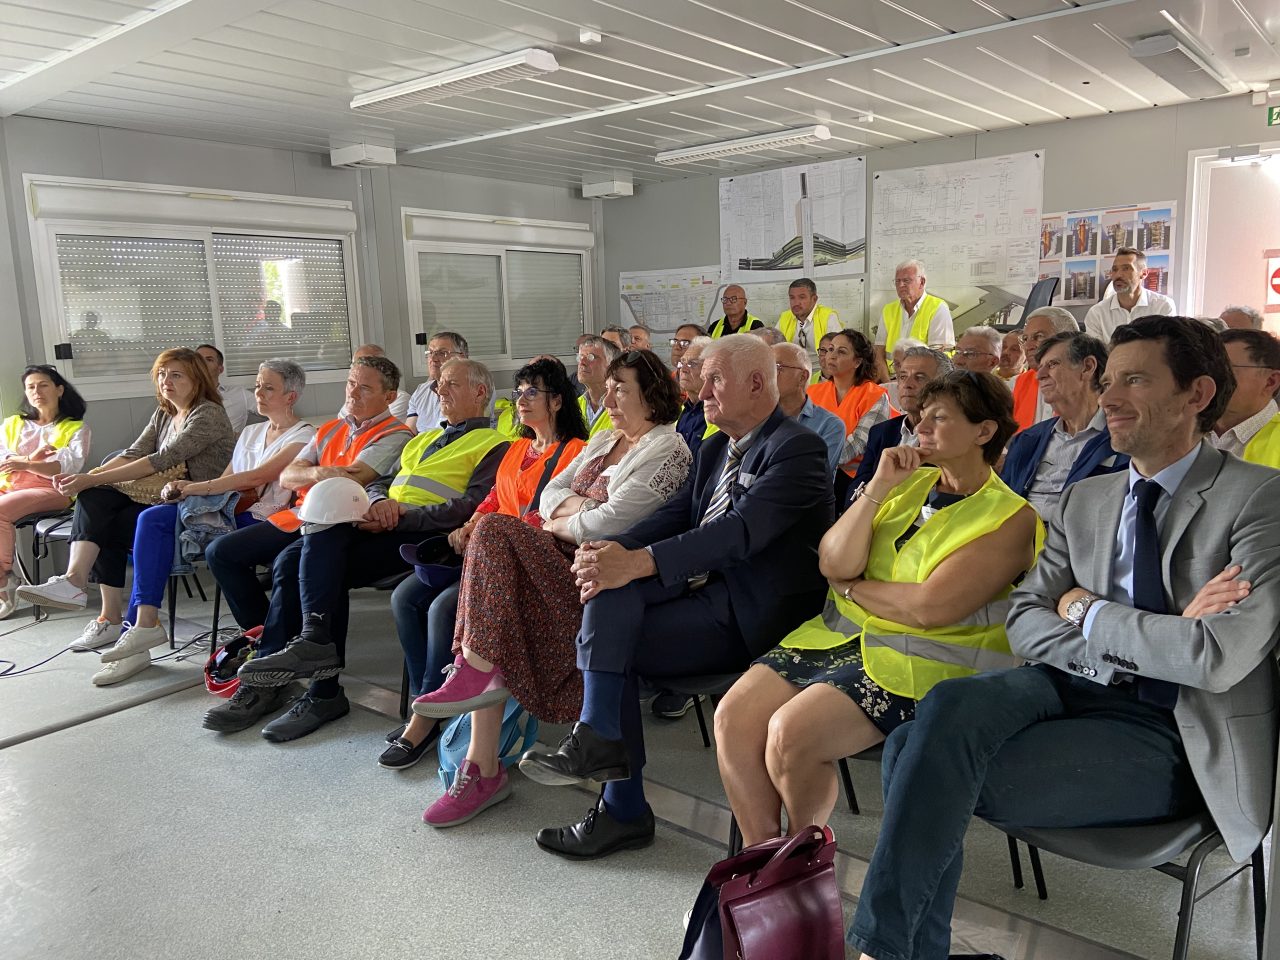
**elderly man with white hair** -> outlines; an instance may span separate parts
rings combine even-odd
[[[578,663],[585,677],[581,718],[557,749],[534,749],[524,755],[519,768],[536,782],[565,786],[593,780],[606,783],[601,796],[579,823],[540,830],[536,843],[545,850],[572,859],[592,859],[653,842],[654,817],[645,799],[641,775],[645,760],[636,676],[654,679],[741,671],[791,629],[822,610],[826,585],[817,567],[817,545],[832,519],[833,491],[825,444],[780,409],[774,351],[754,336],[732,336],[717,340],[703,352],[702,395],[708,420],[721,430],[703,443],[692,474],[678,493],[655,513],[612,540],[583,542],[573,563],[585,608],[578,638]]]
[[[1000,332],[993,327],[978,325],[966,329],[958,340],[952,358],[956,368],[976,372],[994,373],[999,364],[1003,338]]]
[[[1014,417],[1018,422],[1020,431],[1055,415],[1052,408],[1041,396],[1036,370],[1035,356],[1043,343],[1060,332],[1080,332],[1080,325],[1073,315],[1063,307],[1048,306],[1035,309],[1025,318],[1021,332],[1021,341],[1025,349],[1027,369],[1014,382],[1012,389],[1014,400]]]
[[[1219,316],[1219,320],[1223,322],[1227,329],[1256,330],[1263,330],[1264,316],[1253,307],[1245,305],[1230,305],[1223,309]]]
[[[896,298],[884,306],[875,342],[875,353],[877,369],[877,382],[888,382],[891,376],[885,359],[892,354],[896,343],[902,336],[908,336],[936,349],[947,351],[955,345],[954,327],[947,302],[926,292],[926,271],[923,263],[917,259],[909,259],[897,265],[894,278]]]
[[[843,421],[829,411],[814,404],[806,392],[812,373],[812,366],[807,352],[797,344],[783,342],[773,346],[776,362],[779,397],[778,402],[783,412],[822,438],[828,449],[828,465],[833,476],[838,465],[845,438]]]

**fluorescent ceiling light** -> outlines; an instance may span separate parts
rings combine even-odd
[[[831,139],[830,129],[824,125],[814,125],[756,136],[716,142],[697,146],[659,152],[655,157],[655,161],[660,164],[669,165],[716,159],[742,154],[804,145]]]
[[[1229,83],[1199,54],[1170,34],[1159,34],[1133,42],[1129,49],[1130,56],[1190,98],[1197,99],[1217,96],[1230,91]]]
[[[553,54],[539,49],[527,49],[474,64],[467,65],[356,96],[350,103],[351,110],[375,113],[408,108],[556,71],[559,66]]]

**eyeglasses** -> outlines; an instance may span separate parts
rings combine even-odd
[[[517,402],[522,399],[532,402],[536,399],[539,393],[545,393],[549,394],[553,391],[546,390],[531,386],[521,388],[514,388],[511,393],[513,402]]]
[[[1020,343],[1026,344],[1029,343],[1036,344],[1041,343],[1049,338],[1052,334],[1044,333],[1038,333],[1033,335],[1020,334],[1018,338]]]
[[[817,352],[818,356],[825,356],[829,355],[834,352],[834,348],[828,347],[818,347]]]
[[[703,364],[703,360],[699,358],[687,360],[683,359],[676,363],[676,369],[695,369],[700,368]]]
[[[721,296],[721,302],[725,304],[732,304],[734,303],[743,302],[744,298],[735,296]]]
[[[1268,365],[1262,364],[1233,364],[1235,363],[1229,365],[1234,369],[1257,369],[1271,371],[1277,369]]]
[[[600,354],[593,353],[578,354],[579,361],[593,362],[602,358]]]
[[[780,362],[776,363],[776,367],[779,372],[785,369],[788,369],[801,371],[807,374],[810,372],[807,368],[796,365],[785,364]]]
[[[439,349],[426,351],[426,358],[433,360],[445,360],[451,357],[459,355],[459,351],[447,349]]]
[[[688,339],[683,339],[671,338],[669,341],[670,346],[679,346],[686,349],[692,341]]]
[[[981,351],[965,349],[967,350],[955,350],[953,355],[967,360],[982,357],[994,357],[998,355],[992,353]]]

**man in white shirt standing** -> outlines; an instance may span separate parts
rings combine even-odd
[[[1143,316],[1154,315],[1174,315],[1177,307],[1171,298],[1147,289],[1143,283],[1148,271],[1146,257],[1142,251],[1132,247],[1119,247],[1116,253],[1110,272],[1111,293],[1089,309],[1085,319],[1085,331],[1107,344],[1116,328]]]
[[[224,355],[222,351],[212,344],[202,344],[196,349],[216,379],[225,411],[231,423],[234,433],[238,436],[246,425],[250,404],[256,409],[256,403],[247,389],[234,384],[225,384],[223,377],[225,370]]]
[[[1277,417],[1279,411],[1274,396],[1280,388],[1280,341],[1262,330],[1226,330],[1221,335],[1235,378],[1235,388],[1225,410],[1207,436],[1208,441],[1219,449],[1247,460],[1280,469],[1280,464],[1269,444],[1265,450],[1257,446],[1245,453],[1252,440]]]
[[[887,382],[890,378],[886,357],[892,355],[897,340],[902,337],[911,337],[945,353],[955,346],[954,326],[947,302],[925,292],[927,279],[923,262],[911,258],[895,267],[894,285],[897,298],[884,306],[874,345],[878,382]]]
[[[416,432],[421,432],[438,427],[443,418],[437,386],[442,366],[454,358],[469,358],[469,346],[465,338],[454,332],[442,331],[432,335],[427,344],[425,355],[428,379],[417,387],[409,400],[404,423]]]

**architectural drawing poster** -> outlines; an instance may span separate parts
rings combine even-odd
[[[1176,201],[1166,201],[1098,209],[1046,214],[1042,216],[1039,259],[1039,279],[1056,276],[1061,279],[1053,302],[1064,304],[1092,304],[1101,299],[1107,287],[1111,263],[1118,247],[1135,247],[1146,253],[1148,273],[1144,282],[1148,289],[1167,295],[1172,286],[1171,277],[1175,247]]]
[[[720,179],[721,270],[725,281],[741,283],[791,281],[803,276],[828,277],[862,274],[865,269],[865,222],[866,166],[864,157],[853,157],[817,164],[799,165],[783,169]]]
[[[688,322],[703,324],[711,311],[719,309],[721,274],[719,264],[702,267],[676,268],[665,270],[619,272],[620,311],[618,320],[624,327],[641,321],[651,329],[653,346],[659,356],[666,357],[665,342],[679,325]]]

